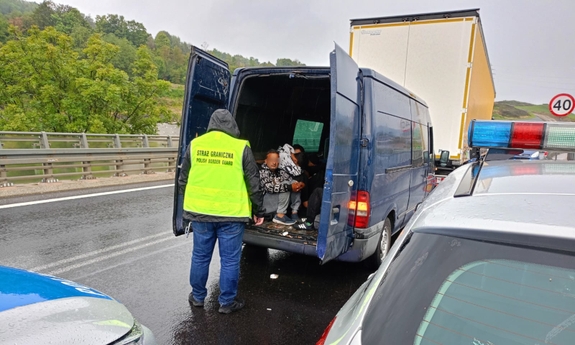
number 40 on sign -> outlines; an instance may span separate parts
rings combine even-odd
[[[549,109],[552,114],[556,116],[566,116],[572,113],[575,109],[575,99],[572,95],[564,93],[565,94],[561,94],[554,96],[549,104]]]

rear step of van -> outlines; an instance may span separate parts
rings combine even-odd
[[[268,221],[258,226],[252,225],[248,225],[247,228],[249,229],[258,231],[260,233],[277,236],[288,239],[293,239],[304,244],[313,245],[317,245],[317,237],[318,233],[317,230],[298,230],[289,225],[283,225]]]

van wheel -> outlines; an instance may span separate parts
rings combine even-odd
[[[383,228],[381,233],[379,237],[378,245],[375,252],[366,261],[366,263],[370,268],[377,269],[381,264],[389,252],[391,244],[391,222],[389,218],[386,218],[384,222]]]

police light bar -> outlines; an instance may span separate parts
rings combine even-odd
[[[516,149],[525,149],[570,151],[575,149],[575,123],[537,122],[495,121],[473,120],[470,124],[468,135],[469,147]]]

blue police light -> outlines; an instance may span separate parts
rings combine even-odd
[[[473,121],[469,128],[468,135],[469,147],[476,147],[493,148],[500,147],[509,147],[511,136],[512,122],[488,121]]]

